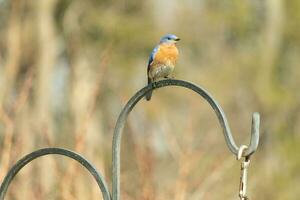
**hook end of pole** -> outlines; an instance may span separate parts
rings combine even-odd
[[[251,139],[249,147],[245,153],[245,155],[243,156],[247,157],[251,156],[257,149],[259,142],[259,136],[260,118],[260,114],[258,112],[254,112],[252,116],[252,120],[251,135]]]

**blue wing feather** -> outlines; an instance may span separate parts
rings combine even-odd
[[[151,64],[155,58],[156,54],[157,53],[159,49],[159,45],[157,45],[153,50],[150,55],[148,62],[147,71],[148,80],[148,84],[150,84],[152,81],[149,76],[149,72],[150,70]],[[152,91],[151,91],[147,93],[146,96],[146,100],[148,101],[150,100],[152,95]]]
[[[159,49],[159,45],[157,45],[153,50],[150,55],[148,62],[147,71],[148,80],[148,84],[150,84],[152,82],[149,76],[149,72],[150,70],[151,64],[155,58],[155,56]],[[147,93],[146,96],[146,100],[148,101],[150,100],[152,95],[152,91],[151,91]]]
[[[148,69],[149,71],[149,67],[151,63],[152,63],[159,48],[159,45],[157,45],[153,50],[150,55],[148,63]]]

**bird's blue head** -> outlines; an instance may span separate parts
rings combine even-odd
[[[168,35],[163,36],[160,41],[160,43],[174,44],[176,43],[181,39],[176,36],[177,35],[170,34],[166,34]]]

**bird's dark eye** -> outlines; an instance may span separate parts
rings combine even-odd
[[[169,37],[166,39],[170,40],[173,38]]]

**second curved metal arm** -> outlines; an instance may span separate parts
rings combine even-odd
[[[8,188],[11,182],[18,172],[26,165],[33,160],[39,157],[51,154],[56,154],[63,155],[67,157],[71,158],[77,161],[82,165],[92,174],[96,181],[102,193],[103,199],[106,200],[110,200],[110,196],[108,188],[105,182],[103,177],[99,174],[93,165],[80,155],[76,153],[69,150],[58,148],[45,148],[33,152],[25,156],[16,163],[10,170],[7,174],[0,188],[0,200],[3,200],[7,191]]]
[[[220,124],[223,130],[224,137],[227,145],[230,150],[233,154],[237,155],[238,151],[238,147],[235,142],[232,135],[227,119],[224,112],[217,102],[209,93],[202,88],[191,83],[185,81],[179,80],[168,79],[166,80],[162,80],[151,84],[145,87],[140,90],[130,99],[121,112],[117,121],[116,126],[114,131],[113,142],[112,151],[113,149],[112,162],[113,167],[112,172],[112,200],[120,200],[120,153],[121,139],[122,133],[127,117],[133,108],[137,103],[141,99],[150,91],[155,90],[153,89],[169,86],[179,86],[184,87],[190,89],[194,91],[204,98],[211,106],[214,110],[218,118]],[[254,113],[252,117],[251,139],[250,144],[248,148],[245,152],[243,156],[248,157],[256,151],[259,141],[259,125],[260,117],[258,113]]]

